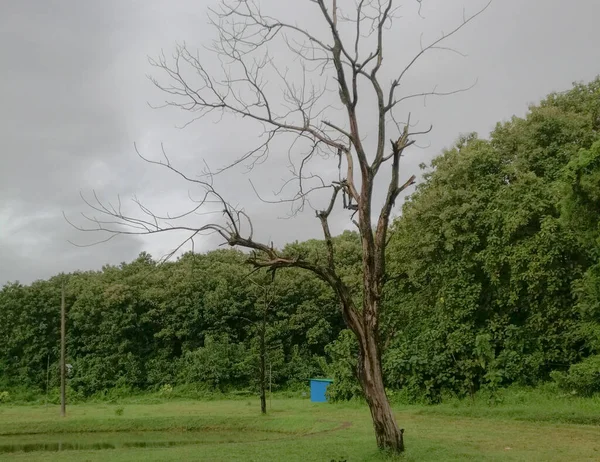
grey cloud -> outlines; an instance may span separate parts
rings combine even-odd
[[[181,235],[134,238],[121,237],[100,246],[81,249],[70,245],[67,241],[91,242],[90,236],[73,230],[62,218],[62,210],[74,219],[86,209],[79,197],[80,190],[89,195],[93,188],[105,200],[126,199],[135,194],[159,211],[185,208],[188,185],[155,167],[142,162],[132,149],[135,141],[145,155],[156,158],[162,141],[173,162],[191,175],[203,169],[202,158],[216,168],[256,143],[256,128],[239,119],[228,119],[217,126],[209,118],[180,131],[175,127],[188,121],[186,113],[168,110],[152,111],[145,102],[160,103],[164,98],[144,76],[152,71],[146,56],[173,49],[175,43],[185,41],[192,48],[210,44],[215,32],[207,26],[206,9],[215,1],[107,0],[100,2],[89,0],[23,0],[16,2],[0,2],[0,55],[3,63],[0,78],[0,136],[3,144],[0,159],[0,282],[18,279],[26,282],[62,271],[99,268],[103,264],[130,260],[144,248],[159,257],[177,245]],[[432,122],[435,131],[418,142],[425,148],[412,150],[405,160],[404,171],[407,176],[454,141],[459,133],[477,131],[486,136],[498,120],[525,113],[528,104],[539,100],[550,91],[567,89],[573,80],[590,80],[599,73],[600,49],[595,44],[596,19],[600,14],[600,4],[595,0],[568,2],[558,0],[495,0],[489,10],[448,43],[469,56],[434,53],[415,68],[402,91],[430,90],[437,83],[442,91],[468,86],[478,77],[478,84],[468,92],[439,99],[415,100],[401,108],[426,128]],[[310,209],[293,220],[277,220],[287,212],[284,206],[271,206],[256,199],[248,179],[266,196],[280,185],[285,172],[284,150],[273,152],[270,161],[244,176],[238,170],[217,180],[231,201],[244,206],[253,216],[259,237],[281,245],[291,240],[319,237],[319,225]],[[386,66],[399,67],[418,48],[421,31],[425,42],[462,20],[462,5],[469,14],[485,3],[481,0],[448,1],[423,0],[424,19],[417,18],[413,4],[406,0],[389,43]],[[286,16],[299,23],[315,23],[311,5],[289,0],[262,0],[263,10]],[[333,228],[338,232],[348,226],[346,213],[336,214]],[[206,250],[220,243],[212,236],[198,241],[197,250]],[[317,168],[330,168],[324,163]]]

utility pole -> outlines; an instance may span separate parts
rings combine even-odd
[[[269,366],[269,409],[273,410],[272,409],[272,364],[270,361]]]
[[[66,417],[66,316],[65,297],[64,282],[63,280],[61,294],[61,357],[60,362],[61,384],[61,388],[60,392],[61,396],[61,416]]]
[[[50,354],[48,354],[47,357],[47,364],[46,391],[45,405],[47,406],[48,402],[49,385],[50,371]]]
[[[265,390],[266,386],[265,382],[266,368],[265,360],[266,352],[265,338],[266,332],[266,327],[267,307],[266,294],[265,297],[265,306],[263,314],[262,324],[260,328],[260,388],[261,410],[262,415],[267,413]]]

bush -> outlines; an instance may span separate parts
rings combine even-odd
[[[358,343],[353,333],[349,330],[343,330],[335,341],[325,347],[326,354],[331,358],[331,362],[325,365],[326,371],[334,381],[327,389],[327,396],[332,401],[345,401],[362,397],[363,393],[356,377],[356,373],[358,349]]]
[[[552,377],[558,384],[560,388],[566,391],[574,392],[583,396],[589,396],[600,392],[600,355],[596,355],[587,358],[579,363],[571,365],[569,369],[566,373],[562,372],[553,372]]]
[[[29,388],[25,386],[18,386],[16,387],[12,387],[5,389],[6,393],[9,393],[7,400],[11,402],[16,404],[31,403],[40,403],[44,402],[45,398],[45,394],[40,389],[33,387]]]
[[[205,337],[204,347],[186,353],[180,361],[179,382],[183,384],[204,383],[214,390],[224,391],[228,387],[234,386],[247,380],[248,373],[245,367],[244,360],[246,353],[243,344],[237,344],[231,343],[227,335]]]
[[[167,397],[171,395],[173,391],[173,389],[172,385],[168,384],[166,384],[161,387],[160,388],[158,392],[160,396],[162,396]]]
[[[311,357],[306,351],[302,351],[298,345],[293,345],[289,357],[285,359],[284,363],[280,366],[285,383],[284,388],[287,390],[305,390],[308,385],[307,378],[316,377],[324,373],[320,363],[324,358],[314,355]]]
[[[204,400],[211,400],[221,396],[219,392],[212,389],[205,383],[188,383],[174,386],[169,398]]]
[[[35,399],[47,401],[52,404],[60,404],[60,387],[52,387],[46,396],[40,393]],[[83,402],[85,398],[84,395],[67,384],[66,389],[66,393],[67,403],[73,404]]]
[[[9,401],[10,395],[8,391],[3,391],[1,392],[0,393],[0,403],[4,403]]]

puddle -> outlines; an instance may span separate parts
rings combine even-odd
[[[169,447],[179,446],[186,445],[201,444],[201,441],[169,441],[167,442],[127,442],[123,443],[122,447],[129,448],[144,448],[148,447],[152,448]]]
[[[180,446],[226,444],[278,440],[289,437],[291,435],[277,432],[254,432],[224,431],[178,432],[133,432],[129,433],[109,432],[62,434],[37,434],[7,435],[0,435],[0,455],[12,453],[50,452],[97,450],[152,448],[172,448]]]
[[[70,443],[62,443],[40,443],[16,444],[0,445],[0,453],[29,452],[41,451],[54,452],[70,450],[80,450],[91,449],[95,450],[108,449],[115,449],[116,445],[109,443],[88,443],[84,444]]]
[[[124,442],[120,444],[110,443],[42,443],[16,444],[0,445],[0,453],[31,452],[39,451],[50,452],[56,452],[74,450],[99,450],[123,448],[163,448],[187,445],[202,444],[202,441],[166,441],[162,442],[136,441]]]

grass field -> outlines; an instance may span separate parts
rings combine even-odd
[[[115,404],[93,403],[68,406],[68,417],[60,419],[57,406],[0,406],[0,460],[21,461],[280,461],[361,461],[386,459],[376,451],[368,408],[359,404],[316,404],[304,399],[273,399],[270,415],[260,416],[256,400],[221,400],[204,402],[177,400],[149,403],[142,400],[127,399]],[[396,406],[397,419],[405,431],[407,450],[401,461],[600,461],[600,402],[596,400],[558,400],[532,399],[525,397],[491,407],[482,403],[456,402],[435,406]]]

